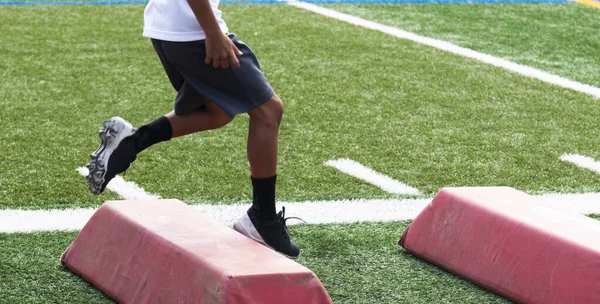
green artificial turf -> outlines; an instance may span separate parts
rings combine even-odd
[[[400,4],[382,5],[358,4],[330,5],[325,6],[333,9],[430,37],[447,41],[488,54],[504,58],[515,62],[533,67],[593,86],[600,87],[600,58],[597,51],[600,47],[600,22],[597,9],[572,2],[563,4],[550,4],[546,3],[532,4],[516,4],[512,3],[496,4],[450,4],[438,5],[424,4],[404,5]]]
[[[600,111],[596,99],[468,59],[284,5],[231,5],[222,7],[230,29],[253,48],[269,81],[286,105],[281,129],[277,198],[282,201],[293,201],[399,197],[323,165],[328,159],[349,158],[420,190],[428,198],[445,186],[509,186],[532,193],[600,191],[600,176],[558,159],[564,153],[579,153],[599,159],[597,121]],[[147,38],[141,37],[143,5],[114,6],[66,6],[0,7],[0,57],[0,105],[3,109],[0,156],[0,208],[57,208],[95,206],[106,200],[119,198],[109,191],[99,198],[88,193],[86,181],[75,169],[85,165],[98,143],[97,133],[103,120],[117,114],[139,126],[170,111],[175,94]],[[249,168],[245,152],[248,116],[242,115],[222,129],[175,139],[143,151],[124,177],[149,192],[194,203],[249,202],[251,198]]]

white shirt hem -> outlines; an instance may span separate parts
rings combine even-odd
[[[185,42],[201,40],[205,40],[206,36],[203,31],[197,32],[173,32],[161,31],[145,27],[144,26],[143,32],[143,36],[149,38],[167,41],[176,42]],[[226,27],[221,29],[224,33],[228,33],[228,29]]]

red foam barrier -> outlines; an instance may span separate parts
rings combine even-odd
[[[318,278],[309,269],[234,231],[178,200],[157,200],[153,201],[106,201],[94,214],[71,245],[62,255],[61,262],[65,267],[92,284],[112,299],[121,303],[331,303],[329,296]]]
[[[600,222],[582,215],[559,211],[542,206],[540,199],[508,187],[467,187],[463,188],[445,188],[439,191],[432,201],[405,230],[399,242],[406,250],[423,259],[439,266],[489,290],[520,303],[562,304],[567,303],[600,303]]]

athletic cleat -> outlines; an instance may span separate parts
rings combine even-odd
[[[234,229],[240,233],[276,251],[290,258],[297,258],[300,254],[300,248],[291,240],[287,230],[285,214],[285,207],[283,207],[281,212],[279,212],[273,220],[267,221],[259,219],[255,210],[251,207],[242,217],[235,221],[234,225]]]
[[[98,195],[102,193],[110,181],[118,174],[126,170],[136,158],[135,145],[132,135],[136,130],[130,123],[119,117],[113,117],[103,122],[103,129],[99,131],[100,145],[97,150],[90,154],[90,161],[86,166],[90,172],[86,177],[88,181],[88,187],[91,192]]]

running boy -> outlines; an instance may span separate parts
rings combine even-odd
[[[234,223],[234,228],[241,233],[291,258],[297,257],[300,251],[297,245],[290,239],[285,222],[285,209],[276,214],[275,198],[276,172],[278,153],[278,132],[283,113],[283,105],[260,70],[259,64],[251,49],[229,32],[218,8],[219,0],[150,0],[144,12],[144,36],[150,38],[153,45],[171,83],[177,92],[173,111],[137,129],[120,117],[114,117],[104,122],[104,127],[100,132],[101,145],[91,156],[88,179],[90,192],[101,194],[110,180],[128,168],[140,152],[154,144],[196,132],[219,128],[231,122],[237,114],[248,113],[250,118],[247,148],[247,155],[250,166],[253,195],[253,203],[246,213]]]

